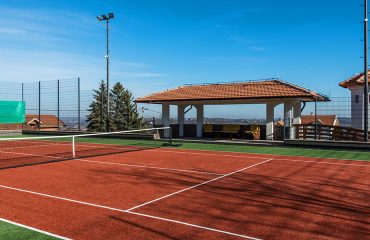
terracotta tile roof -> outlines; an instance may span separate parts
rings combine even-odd
[[[325,96],[319,94],[307,89],[279,80],[273,80],[255,81],[231,83],[217,84],[191,85],[187,85],[152,94],[141,98],[137,98],[134,102],[141,103],[154,103],[186,101],[218,100],[237,100],[260,99],[283,98],[302,98],[312,100],[316,97],[320,101],[328,101],[329,99]]]
[[[42,114],[41,117],[41,126],[40,124],[41,129],[50,129],[54,130],[57,129],[58,125],[58,120],[57,116],[53,115],[48,115]],[[38,114],[27,114],[26,117],[26,124],[23,125],[23,130],[36,130],[37,128],[36,124],[39,122],[38,118]],[[0,124],[0,130],[21,130],[22,128],[22,124]],[[59,120],[59,126],[62,127],[67,125],[63,122],[64,121]]]
[[[41,122],[41,126],[44,127],[57,127],[58,123],[58,119],[57,116],[53,115],[43,114],[40,117]],[[37,121],[39,117],[38,114],[27,114],[26,117],[26,123],[27,123],[33,120],[33,119],[37,119]],[[66,125],[63,121],[59,119],[59,124],[60,126],[64,126]]]
[[[357,74],[346,80],[338,84],[342,87],[345,88],[347,88],[348,86],[363,85],[364,85],[364,73],[362,72],[358,74]],[[370,82],[370,70],[368,73],[369,79],[369,84]]]
[[[317,115],[317,119],[320,124],[324,125],[335,126],[335,125],[338,126],[339,124],[339,120],[338,120],[336,115]],[[310,124],[315,122],[315,116],[313,115],[302,115],[301,118],[301,124]]]

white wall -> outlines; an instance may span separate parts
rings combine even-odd
[[[352,86],[348,87],[351,92],[351,126],[355,128],[363,129],[364,121],[364,97],[363,86]],[[356,103],[356,95],[358,95],[358,103]],[[368,124],[370,124],[369,118],[368,120]]]

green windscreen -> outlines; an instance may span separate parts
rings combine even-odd
[[[26,118],[25,119],[26,115],[25,113],[26,111],[25,106],[25,102],[21,101],[0,101],[0,123],[24,123]]]

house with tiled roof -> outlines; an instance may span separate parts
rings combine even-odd
[[[317,119],[317,124],[321,125],[332,126],[339,126],[340,124],[339,120],[337,116],[338,115],[318,115],[317,114],[316,119],[314,115],[302,115],[301,118],[301,124],[315,124],[316,122],[315,120]]]
[[[274,116],[274,110],[277,105],[284,104],[284,118],[285,127],[291,130],[289,136],[294,139],[293,124],[300,123],[301,113],[301,102],[329,101],[329,98],[313,91],[278,79],[269,79],[267,80],[238,82],[211,84],[187,85],[155,93],[135,99],[135,103],[158,104],[162,104],[162,122],[165,127],[169,127],[170,105],[176,105],[178,113],[179,137],[184,136],[184,122],[185,108],[188,106],[194,106],[197,111],[197,122],[196,137],[203,137],[204,105],[242,104],[264,104],[266,107],[266,139],[273,140]],[[170,135],[167,131],[166,135]]]
[[[349,89],[351,93],[351,125],[353,128],[364,129],[364,86],[365,80],[364,82],[365,76],[363,72],[362,72],[351,77],[346,80],[339,83],[341,87]],[[370,89],[367,95],[366,99],[370,104]],[[368,73],[369,79],[369,83],[370,81],[370,70]],[[370,120],[368,118],[368,124],[370,124]]]
[[[26,121],[23,125],[19,124],[0,124],[0,130],[31,130],[52,131],[58,131],[59,128],[63,128],[67,125],[55,115],[45,114],[41,114],[40,116],[37,114],[27,114],[26,117]]]

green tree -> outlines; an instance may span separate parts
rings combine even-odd
[[[93,98],[94,98],[88,109],[89,113],[86,120],[88,124],[87,127],[88,131],[102,131],[102,132],[106,130],[107,116],[107,90],[106,83],[102,80],[99,86],[99,90],[93,90],[94,92]],[[112,110],[110,113],[110,122],[113,123],[113,121]],[[110,103],[112,103],[112,94],[110,94]]]
[[[114,121],[115,129],[121,131],[121,130],[136,129],[140,128],[142,120],[139,116],[136,103],[134,103],[134,98],[131,92],[123,87],[123,85],[118,81],[113,87],[111,92],[112,96],[112,114]]]

